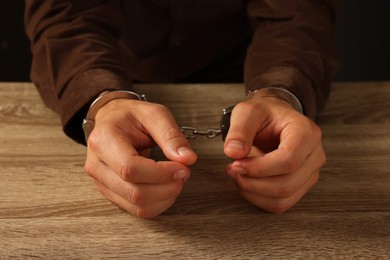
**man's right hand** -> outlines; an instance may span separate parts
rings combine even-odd
[[[97,189],[108,199],[121,208],[138,217],[145,218],[154,218],[170,207],[174,202],[184,187],[184,183],[190,176],[189,166],[196,161],[197,156],[182,133],[169,109],[161,105],[137,100],[118,99],[111,101],[100,109],[96,116],[94,129],[89,136],[86,161],[84,169],[86,173],[94,179]],[[151,148],[156,145],[159,146],[170,161],[155,161],[147,157]]]

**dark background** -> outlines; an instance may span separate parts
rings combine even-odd
[[[342,60],[342,65],[338,73],[335,78],[336,81],[390,81],[390,1],[386,0],[341,0],[341,11],[340,13],[336,41]],[[23,15],[24,1],[20,0],[14,1],[5,1],[0,4],[0,81],[29,81],[29,71],[31,56],[29,49],[29,43],[24,33],[23,20]]]

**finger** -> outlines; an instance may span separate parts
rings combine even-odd
[[[251,193],[272,198],[276,198],[280,199],[287,198],[291,196],[303,186],[307,180],[311,178],[313,174],[318,174],[319,171],[323,163],[320,163],[318,158],[322,156],[322,152],[316,152],[310,156],[306,162],[298,170],[293,173],[269,177],[261,178],[248,177],[247,175],[240,175],[242,174],[233,175],[232,173],[228,173],[228,175],[233,177],[237,185],[241,190]]]
[[[224,151],[227,156],[234,159],[240,159],[246,157],[249,153],[251,149],[254,138],[260,127],[263,122],[260,117],[259,111],[260,109],[255,106],[254,103],[242,102],[237,104],[233,110],[231,115],[230,126],[228,134],[225,141],[224,147]]]
[[[169,199],[163,201],[159,201],[155,203],[141,206],[130,203],[122,197],[115,193],[111,190],[101,185],[97,185],[97,189],[109,200],[116,205],[122,209],[137,217],[149,219],[153,219],[173,205],[175,201],[175,198]]]
[[[119,176],[123,180],[135,183],[149,183],[153,184],[170,182],[177,179],[188,179],[190,175],[190,171],[188,167],[179,163],[166,161],[156,162],[153,160],[141,156],[135,155],[132,147],[124,142],[116,142],[112,139],[110,152],[98,148],[96,154],[92,151],[91,145],[88,147],[86,165],[85,163],[84,171],[91,176],[96,177],[96,173],[108,171],[103,166],[104,164]],[[117,151],[123,151],[121,152],[115,152]]]
[[[286,211],[295,205],[315,184],[318,180],[318,174],[313,174],[301,188],[291,196],[287,198],[279,199],[272,198],[264,196],[259,196],[256,194],[244,191],[240,192],[243,197],[250,202],[255,205],[267,211],[274,213],[282,213]]]
[[[232,165],[231,170],[254,177],[263,177],[287,174],[295,171],[300,167],[310,154],[317,150],[318,159],[319,163],[323,163],[325,155],[321,143],[321,134],[319,128],[317,127],[313,130],[308,131],[306,127],[295,126],[293,122],[291,124],[283,129],[281,136],[281,141],[279,147],[275,150],[265,154],[264,156],[259,156],[237,160]]]
[[[136,205],[145,205],[172,198],[176,198],[184,187],[184,180],[177,180],[161,184],[138,184],[127,182],[123,180],[118,176],[107,166],[101,163],[97,171],[90,175],[94,178],[96,182],[106,187],[114,192],[129,202]]]
[[[143,111],[142,115],[137,115],[137,116],[142,124],[162,150],[166,157],[171,160],[187,165],[191,165],[196,161],[197,157],[196,153],[192,150],[189,143],[181,131],[171,113],[166,107],[161,105],[154,104],[154,111],[153,109],[154,116],[146,115],[147,111]]]

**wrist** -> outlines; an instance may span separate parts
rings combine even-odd
[[[82,125],[84,132],[86,142],[95,125],[95,119],[97,114],[100,109],[110,102],[114,100],[121,99],[133,99],[137,100],[146,101],[146,95],[140,95],[134,92],[125,90],[114,90],[112,91],[105,91],[100,94],[99,97],[94,100],[91,105],[84,120],[83,121]]]
[[[277,98],[282,100],[287,103],[294,109],[299,112],[303,114],[303,108],[301,103],[297,97],[291,92],[283,88],[279,87],[267,87],[265,88],[264,88],[252,91],[248,91],[245,101],[247,101],[251,99],[256,93],[257,96],[264,97],[268,97]]]

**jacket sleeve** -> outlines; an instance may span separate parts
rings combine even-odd
[[[26,32],[30,40],[33,57],[31,73],[31,77],[46,105],[52,109],[60,115],[65,133],[79,143],[84,143],[84,139],[81,124],[86,111],[91,101],[103,91],[109,89],[131,89],[131,80],[127,78],[118,45],[120,35],[123,22],[120,10],[120,1],[78,0],[25,0],[25,24]]]
[[[285,88],[295,94],[301,102],[307,116],[314,119],[318,111],[323,107],[330,90],[331,81],[339,65],[338,59],[334,44],[335,25],[337,16],[338,6],[338,0],[323,0],[319,1],[307,0],[250,0],[248,4],[248,12],[253,24],[255,32],[252,42],[248,50],[245,66],[245,81],[247,89],[253,90],[265,87],[276,86]]]

